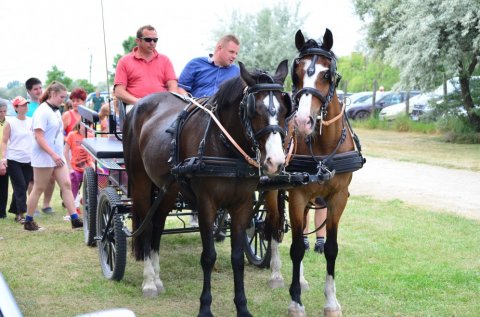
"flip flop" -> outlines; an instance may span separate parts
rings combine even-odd
[[[15,217],[15,222],[22,224],[26,223],[25,222],[25,218],[22,216],[17,214]]]

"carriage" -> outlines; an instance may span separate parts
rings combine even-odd
[[[318,107],[308,113],[305,120],[297,113],[287,127],[286,120],[293,108],[289,95],[283,92],[283,82],[288,71],[287,62],[281,62],[274,77],[264,73],[251,76],[240,62],[243,83],[235,98],[238,110],[234,113],[216,102],[209,108],[209,100],[198,100],[166,93],[144,97],[130,114],[120,135],[114,115],[110,116],[110,132],[104,137],[84,138],[83,146],[95,160],[95,168],[85,169],[83,187],[85,244],[98,246],[101,267],[105,278],[122,280],[126,265],[127,237],[139,238],[147,232],[142,251],[134,250],[136,259],[146,261],[144,272],[152,271],[154,275],[147,281],[144,273],[143,292],[145,296],[155,296],[164,290],[159,275],[159,267],[152,263],[152,258],[157,261],[161,234],[200,232],[205,245],[201,261],[205,276],[199,316],[210,316],[211,297],[209,279],[216,256],[211,238],[221,239],[226,232],[232,239],[232,263],[235,285],[235,302],[239,316],[249,316],[243,289],[243,251],[250,263],[260,267],[269,267],[272,255],[278,258],[278,252],[274,251],[286,230],[292,229],[291,257],[294,264],[291,290],[292,302],[289,309],[290,316],[305,316],[304,308],[300,300],[300,264],[304,251],[301,239],[307,209],[313,194],[326,195],[329,214],[326,222],[327,238],[325,254],[327,258],[326,304],[324,313],[341,311],[335,296],[335,287],[332,283],[335,257],[338,250],[336,232],[338,221],[345,206],[352,172],[362,167],[365,161],[360,152],[360,145],[350,126],[335,92],[337,84],[335,57],[330,51],[331,46],[328,31],[324,37],[325,46],[313,45],[297,33],[296,42],[300,55],[292,67],[293,86],[302,88],[294,93],[294,103],[301,107],[301,98],[310,95],[310,102]],[[244,189],[242,197],[250,211],[242,214],[223,207],[222,203],[207,205],[216,207],[212,216],[194,197],[210,194],[207,187],[219,178],[224,186],[231,180],[245,180],[233,192]],[[240,116],[240,137],[255,145],[246,152],[238,148],[227,132],[211,114],[218,109],[234,118],[229,127],[236,127]],[[201,116],[206,114],[204,135],[184,137],[181,132],[191,116]],[[305,138],[307,146],[299,142],[295,130],[314,130],[317,119],[320,124],[320,138],[331,138],[327,148],[312,141],[312,137]],[[225,147],[220,153],[236,152],[228,157],[210,155],[205,149],[205,135],[213,130],[213,137]],[[274,159],[265,151],[273,145],[265,146],[272,136],[277,138],[277,148],[279,136],[282,153],[288,153],[284,161],[273,164]],[[79,108],[83,124],[92,131],[98,120],[98,114],[86,108]],[[323,84],[327,86],[326,93],[301,81],[319,73],[323,76]],[[184,218],[197,213],[205,218],[199,228],[187,225]],[[197,138],[198,148],[183,150],[181,144],[188,143],[190,138]],[[166,216],[180,220],[178,227],[164,227]],[[140,146],[139,135],[155,132],[142,142],[153,142],[153,146]],[[150,166],[142,160],[143,155],[155,162],[164,161],[170,164]],[[311,58],[310,68],[295,70],[296,65],[303,65],[305,57]],[[135,201],[138,208],[142,204],[140,217],[131,215]],[[275,265],[272,269],[272,280],[282,279]],[[167,103],[174,110],[157,110],[160,103]],[[152,222],[160,222],[160,232],[152,233]],[[126,117],[121,103],[118,108],[121,120]],[[291,224],[287,222],[286,206],[288,201]],[[175,121],[161,122],[165,117],[175,117]],[[202,179],[208,186],[199,185],[196,179]],[[225,201],[225,197],[214,197],[213,201]],[[327,111],[328,104],[334,104],[335,108]],[[331,190],[330,183],[335,184],[337,191]],[[303,193],[303,188],[310,188],[307,194]],[[241,259],[235,251],[242,250]],[[145,153],[145,147],[155,154]],[[149,179],[146,187],[144,180],[148,175]],[[126,143],[129,152],[123,151]],[[236,90],[229,86],[229,93]],[[155,215],[161,209],[161,216]],[[298,78],[300,73],[306,77]]]

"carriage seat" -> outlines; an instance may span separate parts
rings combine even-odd
[[[123,158],[123,146],[122,142],[115,138],[111,137],[106,138],[100,137],[93,138],[85,138],[82,142],[82,144],[87,151],[91,153],[94,157],[98,159],[113,158]]]

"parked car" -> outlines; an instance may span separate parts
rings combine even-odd
[[[406,101],[400,103],[389,106],[382,109],[379,114],[379,119],[386,120],[394,120],[398,116],[406,113]],[[419,94],[409,98],[409,116],[412,112],[414,105],[425,104],[432,98],[432,93],[422,93],[424,94]]]
[[[387,92],[377,92],[376,97],[374,109],[379,112],[384,108],[404,101],[406,97],[406,92],[402,91],[398,92],[391,91]],[[347,109],[347,117],[354,119],[365,119],[370,117],[372,110],[373,96],[362,102],[356,105],[351,105]],[[419,94],[419,91],[411,91],[409,96],[414,96]]]
[[[7,111],[6,118],[8,121],[8,117],[15,117],[17,115],[14,109],[13,105],[11,101],[6,99],[0,98],[1,103],[2,102],[5,102],[7,105]]]
[[[93,109],[93,103],[92,99],[95,95],[95,92],[94,92],[87,94],[86,102],[85,102],[87,107]],[[106,103],[107,102],[109,97],[109,93],[106,91],[102,91],[101,93],[100,91],[100,97],[101,95],[104,99]]]
[[[423,102],[415,103],[412,108],[411,116],[412,120],[419,120],[423,116],[432,114],[435,109],[435,103],[438,104],[442,102],[442,98],[444,94],[444,89],[443,84],[436,89],[431,93],[431,98],[427,102]],[[447,85],[446,89],[447,95],[460,94],[461,89],[458,76],[447,81]],[[461,115],[466,113],[464,108],[462,104],[452,106],[450,110],[442,114],[450,113],[451,114]],[[470,86],[471,88],[480,81],[480,76],[473,76],[470,80]]]
[[[354,93],[346,98],[350,101],[347,102],[349,108],[350,107],[354,105],[357,105],[363,102],[367,99],[371,97],[373,94],[373,92],[369,91],[363,91],[365,92],[360,92]]]

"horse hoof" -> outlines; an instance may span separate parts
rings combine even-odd
[[[158,291],[156,287],[154,288],[145,288],[142,290],[144,298],[153,298],[158,296]]]
[[[165,293],[165,289],[162,282],[160,280],[156,280],[158,281],[155,281],[155,285],[157,289],[158,294],[162,294]]]
[[[305,279],[304,281],[300,281],[301,290],[304,291],[308,291],[309,289],[309,285],[307,281]]]
[[[327,317],[341,317],[342,315],[342,311],[340,309],[336,310],[332,310],[331,308],[324,308],[324,316]]]
[[[305,307],[301,305],[300,305],[296,302],[292,301],[288,309],[288,316],[291,317],[306,317]]]
[[[285,288],[283,287],[285,287],[283,279],[270,279],[269,281],[269,285],[271,289]]]

